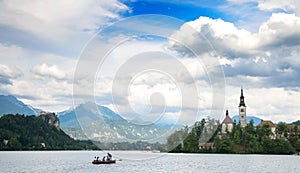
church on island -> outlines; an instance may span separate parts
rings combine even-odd
[[[226,112],[225,117],[221,123],[217,122],[218,129],[217,133],[213,133],[217,136],[216,137],[206,142],[201,141],[198,145],[198,149],[205,151],[214,151],[211,149],[216,149],[216,151],[225,152],[225,153],[229,152],[244,153],[258,153],[263,152],[276,154],[281,153],[289,153],[294,152],[292,148],[296,149],[300,143],[298,144],[300,135],[297,133],[300,132],[300,125],[280,123],[276,124],[269,120],[263,120],[257,117],[247,115],[247,108],[244,95],[243,88],[241,89],[240,97],[238,107],[238,116],[230,117],[228,109]],[[263,129],[258,135],[254,135],[250,138],[252,132],[257,133],[256,129]],[[247,128],[251,121],[252,120],[254,128],[252,127]],[[249,134],[248,137],[242,137],[244,132]],[[272,148],[275,150],[267,150],[271,146],[278,146]],[[269,139],[262,139],[263,137],[259,135],[264,135]],[[252,143],[252,144],[248,143],[250,140],[257,141]],[[227,142],[231,140],[232,143]],[[252,128],[255,131],[251,131]],[[247,131],[250,129],[251,132]],[[299,150],[294,150],[299,152]],[[251,148],[253,144],[253,148]],[[266,140],[267,142],[263,141]]]
[[[241,88],[241,92],[240,99],[238,107],[238,113],[239,113],[237,122],[232,120],[233,119],[229,116],[229,112],[227,109],[226,112],[225,117],[222,122],[221,124],[221,128],[220,135],[225,135],[232,132],[234,125],[235,124],[239,123],[243,129],[244,129],[251,120],[251,118],[250,116],[247,121],[247,114],[246,108],[245,99],[243,91],[243,88]],[[276,125],[270,120],[261,120],[257,126],[262,126],[266,124],[268,124],[271,129],[271,130],[275,137],[275,133]],[[210,142],[206,143],[199,143],[199,149],[210,149],[214,148],[214,142]]]
[[[243,88],[241,88],[240,103],[239,101],[238,112],[239,112],[238,119],[238,123],[240,123],[241,127],[243,127],[244,128],[247,124],[247,117],[246,108],[245,99],[243,91]],[[227,110],[226,109],[226,114],[224,119],[221,124],[221,133],[224,134],[225,134],[232,131],[234,122],[229,115],[229,111]],[[276,125],[271,121],[269,120],[261,120],[260,124],[257,126],[261,126],[265,124],[269,124],[269,126],[271,129],[271,131],[275,134]],[[248,122],[250,121],[249,119]]]

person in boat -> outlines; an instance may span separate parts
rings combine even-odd
[[[106,156],[103,156],[102,161],[106,161]]]
[[[107,153],[107,158],[108,160],[112,160],[112,155],[109,153]]]

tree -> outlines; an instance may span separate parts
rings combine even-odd
[[[18,141],[16,137],[12,137],[8,142],[8,147],[13,150],[21,150],[22,148],[22,144]]]
[[[299,136],[298,131],[298,127],[295,125],[294,125],[292,133],[291,131],[288,138],[288,140],[290,143],[294,148],[298,148],[297,147],[296,145],[299,139],[298,136],[299,138],[298,134]]]
[[[276,132],[275,130],[276,135],[280,137],[284,137],[287,138],[288,136],[288,126],[287,124],[283,122],[279,122],[276,127]]]
[[[0,117],[0,141],[4,141],[4,145],[0,145],[0,150],[33,150],[44,149],[44,147],[40,144],[43,143],[46,145],[46,149],[58,149],[62,150],[69,149],[86,149],[97,148],[93,144],[89,144],[85,142],[77,141],[71,138],[67,135],[61,130],[54,127],[50,125],[41,118],[40,117],[19,115],[7,115]],[[9,142],[6,144],[5,140]]]
[[[261,127],[257,127],[256,132],[258,137],[258,141],[260,142],[265,138],[271,138],[269,137],[273,135],[273,134],[269,125],[270,124],[265,124]]]
[[[295,153],[295,149],[293,148],[289,142],[282,138],[278,138],[274,140],[274,145],[272,149],[273,149],[273,153],[276,154],[290,154]]]
[[[295,143],[294,147],[297,152],[300,152],[300,141],[299,140]]]
[[[190,132],[186,138],[183,143],[183,151],[186,152],[198,152],[199,150],[198,146],[199,144],[199,140],[197,136],[197,134],[195,128],[192,128],[191,132]]]
[[[221,138],[216,137],[215,140],[215,151],[221,153],[231,153],[235,152],[233,150],[233,144],[231,140],[226,136],[224,136]]]
[[[183,144],[185,142],[183,142],[186,137],[187,137],[188,133],[188,127],[186,126],[180,130],[177,130],[173,133],[167,138],[167,142],[166,146],[168,151],[178,152],[182,152]]]
[[[242,130],[241,125],[239,122],[237,126],[233,126],[235,127],[233,131],[234,131],[233,135],[233,139],[234,143],[238,144],[238,145],[242,144]]]

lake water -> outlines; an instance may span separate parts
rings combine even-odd
[[[22,151],[20,152],[0,152],[0,172],[6,173],[23,172],[29,173],[36,172],[57,172],[61,173],[66,172],[84,173],[89,172],[111,172],[115,173],[124,172],[145,173],[172,172],[194,172],[198,173],[205,172],[220,172],[224,173],[228,172],[241,172],[245,173],[249,172],[268,172],[272,173],[276,172],[281,173],[285,172],[292,173],[290,172],[300,173],[300,156],[295,156],[291,155],[287,156],[275,155],[231,155],[209,154],[176,154],[156,153],[140,151],[111,151],[110,153],[118,160],[123,159],[115,164],[107,165],[92,165],[91,162],[96,155],[103,156],[105,153],[101,151]]]

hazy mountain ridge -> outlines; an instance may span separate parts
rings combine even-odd
[[[78,121],[78,119],[82,120],[79,122],[81,122],[85,121],[81,119],[83,119],[90,120],[88,121],[105,120],[123,120],[121,116],[117,114],[108,108],[103,106],[95,105],[97,106],[96,108],[94,103],[88,103],[81,104],[72,109],[69,109],[65,111],[59,112],[58,115],[59,118],[61,123],[61,127],[75,128],[79,128],[81,127]]]
[[[249,115],[247,115],[246,120],[247,124],[249,124],[252,119],[254,122],[254,126],[256,126],[260,124],[262,120],[262,119],[255,116]],[[239,120],[239,116],[237,115],[233,117],[232,116],[232,120],[236,122],[238,125]]]
[[[58,113],[61,124],[61,128],[65,130],[71,137],[83,139],[87,137],[88,138],[94,140],[109,142],[115,142],[133,140],[131,141],[140,140],[163,140],[161,139],[157,139],[168,131],[168,129],[160,127],[154,124],[143,125],[139,125],[129,122],[108,108],[103,106],[96,105],[93,103],[85,103],[79,105],[72,110],[65,111]]]
[[[170,129],[179,128],[180,125],[164,124],[154,124],[150,122],[146,125],[138,125],[144,123],[140,123],[133,121],[128,121],[124,119],[118,114],[106,107],[94,104],[96,103],[88,102],[61,112],[57,113],[60,124],[60,128],[66,132],[67,134],[76,139],[88,139],[106,142],[134,141],[139,140],[144,140],[146,141],[151,140],[163,142],[170,132]],[[6,114],[10,114],[39,115],[39,110],[23,103],[15,97],[10,95],[8,96],[0,95],[0,116]],[[248,114],[247,119],[248,124],[252,118],[254,122],[254,126],[257,126],[263,119]],[[237,115],[232,117],[232,120],[238,123],[239,119]],[[299,122],[293,122],[298,124]]]
[[[0,116],[2,116],[6,114],[19,114],[30,115],[34,115],[38,116],[41,110],[39,109],[33,108],[32,106],[24,104],[22,101],[18,100],[15,96],[9,95],[0,95]]]
[[[129,122],[108,108],[103,106],[96,105],[88,102],[88,103],[81,104],[71,109],[57,113],[59,119],[60,127],[63,130],[69,135],[77,139],[90,139],[99,141],[110,142],[126,141],[131,140],[133,141],[138,140],[152,140],[161,141],[160,136],[164,135],[168,130],[168,128],[164,128],[150,123],[146,125],[140,125],[130,122]],[[34,115],[38,116],[41,110],[37,109],[25,104],[14,96],[10,95],[6,96],[2,95],[0,97],[0,115],[11,114],[15,114]]]

